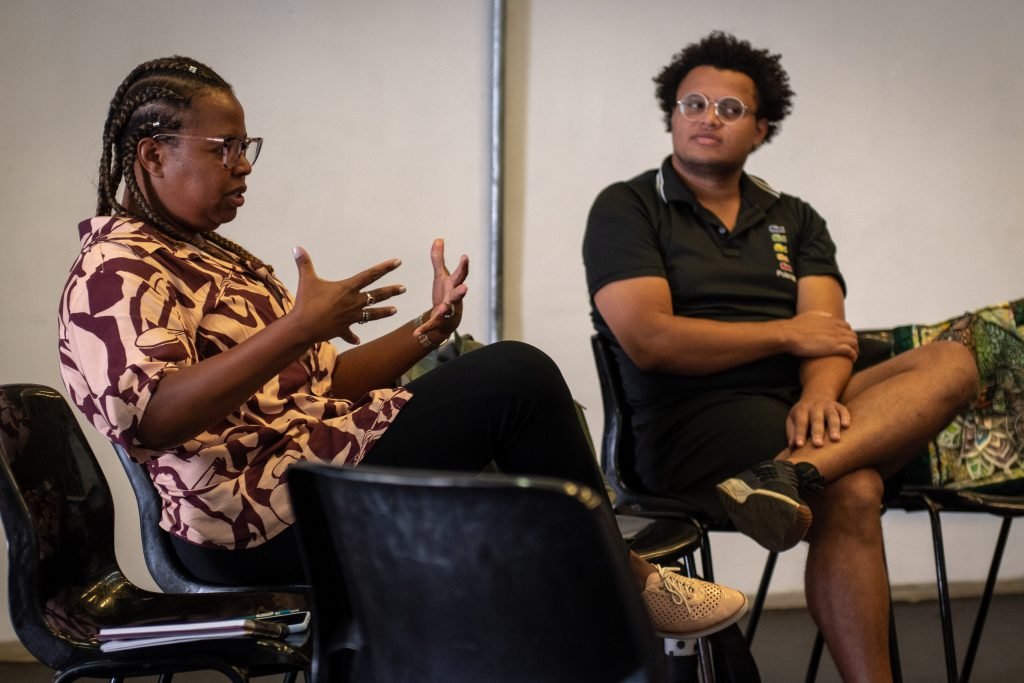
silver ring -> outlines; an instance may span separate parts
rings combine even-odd
[[[362,312],[362,319],[358,321],[358,324],[364,324],[370,321],[370,311],[365,309]]]
[[[447,312],[443,314],[442,318],[449,319],[454,317],[455,311],[455,305],[449,302],[448,304],[449,308]]]
[[[371,306],[376,302],[372,294],[372,293],[367,292],[366,295],[367,299],[365,305],[366,306]]]

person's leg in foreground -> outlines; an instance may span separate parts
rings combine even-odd
[[[602,496],[607,514],[613,515],[602,478],[579,421],[571,395],[555,363],[538,349],[516,342],[502,342],[482,348],[438,367],[407,385],[414,396],[362,462],[367,465],[430,469],[480,471],[493,460],[503,473],[555,477],[586,484]],[[726,587],[681,576],[673,570],[652,565],[630,551],[629,564],[659,636],[679,638],[702,637],[735,623],[746,611],[747,602],[744,594]]]

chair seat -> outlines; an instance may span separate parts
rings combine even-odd
[[[1003,495],[971,491],[962,491],[934,488],[921,490],[933,501],[949,511],[985,512],[1002,516],[1017,516],[1024,515],[1024,497]]]
[[[688,520],[668,518],[655,518],[617,514],[616,519],[620,532],[631,550],[645,560],[658,563],[675,563],[681,556],[693,554],[701,547],[702,535],[698,526]]]

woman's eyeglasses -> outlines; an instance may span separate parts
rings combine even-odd
[[[225,168],[235,167],[244,156],[250,165],[254,165],[259,155],[263,141],[262,137],[248,137],[244,138],[234,137],[210,137],[173,133],[161,133],[151,136],[155,141],[164,138],[179,138],[196,139],[221,143],[223,156],[222,160]]]

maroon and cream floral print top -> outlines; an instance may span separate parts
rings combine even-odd
[[[59,350],[62,376],[71,398],[91,424],[109,439],[125,447],[135,460],[146,465],[163,501],[162,529],[197,544],[233,549],[259,546],[295,521],[284,482],[286,469],[298,461],[357,464],[411,396],[404,388],[373,390],[356,402],[331,397],[331,377],[337,354],[331,343],[319,343],[273,378],[236,411],[186,443],[163,452],[142,448],[135,433],[160,378],[239,344],[290,310],[294,300],[266,266],[246,267],[233,254],[218,258],[190,245],[176,243],[149,226],[123,218],[97,217],[80,223],[82,250],[71,270],[59,306]]]

